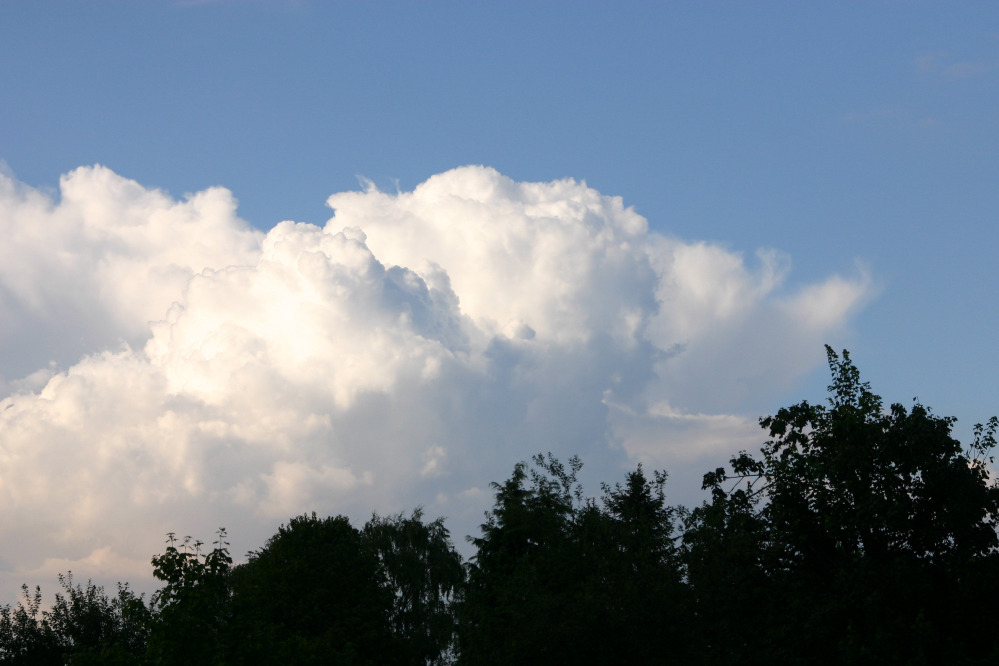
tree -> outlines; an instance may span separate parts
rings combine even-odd
[[[108,597],[103,588],[88,581],[86,586],[73,584],[72,573],[58,576],[63,592],[55,594],[55,601],[49,610],[41,610],[41,590],[36,587],[33,594],[29,594],[27,586],[23,587],[23,599],[15,609],[7,606],[0,610],[0,664],[96,664],[127,665],[140,663],[145,652],[151,617],[142,597],[131,592],[126,584],[119,584],[116,597]]]
[[[578,458],[571,458],[569,471],[549,454],[549,458],[535,457],[536,469],[529,470],[525,463],[516,464],[511,478],[502,484],[491,484],[496,492],[495,504],[481,528],[483,536],[469,539],[478,551],[470,562],[468,583],[460,609],[460,664],[556,663],[565,646],[575,647],[565,636],[573,628],[571,599],[579,582],[571,539],[571,526],[582,495],[575,478],[582,465]]]
[[[989,478],[990,450],[995,444],[996,419],[975,429],[975,442],[965,451],[951,435],[954,418],[938,417],[917,401],[910,411],[898,403],[886,410],[844,351],[842,357],[826,347],[832,378],[828,405],[800,403],[760,420],[770,436],[758,459],[744,453],[733,459],[731,476],[722,468],[705,476],[705,487],[712,489],[712,502],[694,513],[688,531],[691,583],[703,598],[720,604],[718,585],[731,583],[731,575],[713,581],[703,573],[718,570],[707,561],[719,556],[742,559],[736,573],[764,603],[760,610],[769,620],[745,646],[753,654],[769,651],[769,659],[808,659],[818,643],[846,662],[872,660],[896,663],[984,658],[987,654],[961,628],[969,608],[981,609],[976,622],[997,615],[983,603],[982,586],[995,587],[999,487]],[[743,547],[717,549],[741,536],[748,539]],[[779,597],[780,607],[766,605]]]
[[[846,351],[841,359],[826,347],[833,376],[829,406],[801,403],[760,421],[773,438],[764,446],[762,462],[769,502],[765,510],[772,524],[789,538],[782,555],[787,567],[835,556],[858,557],[876,561],[911,559],[941,566],[953,566],[996,550],[999,489],[988,481],[989,448],[994,445],[995,420],[984,434],[979,425],[975,441],[966,453],[952,436],[953,417],[937,417],[917,401],[910,412],[898,403],[885,412],[881,401],[860,378]]]
[[[465,573],[461,556],[454,548],[442,517],[425,524],[422,519],[422,510],[418,507],[408,519],[402,514],[386,517],[374,516],[363,528],[362,537],[375,554],[394,599],[390,620],[394,632],[402,643],[407,664],[447,664],[453,656],[456,627],[455,601],[464,584]]]
[[[86,586],[73,585],[71,572],[59,578],[64,593],[55,594],[55,602],[47,615],[48,624],[70,656],[68,660],[75,666],[87,664],[139,664],[145,654],[153,616],[142,597],[134,594],[127,584],[118,583],[118,594],[114,597],[108,597],[102,588],[88,581]]]
[[[38,586],[31,594],[27,585],[22,585],[23,599],[14,607],[7,605],[0,609],[0,663],[29,666],[34,665],[45,666],[49,664],[58,665],[63,662],[63,651],[58,638],[46,623],[41,607],[41,592]]]
[[[672,523],[678,511],[664,503],[665,474],[657,472],[649,482],[641,467],[627,476],[625,486],[605,487],[603,500],[585,499],[577,477],[583,463],[573,456],[567,468],[550,454],[535,456],[533,469],[517,463],[510,480],[494,485],[497,501],[482,527],[482,536],[471,540],[478,550],[471,562],[465,596],[460,607],[459,664],[606,663],[658,664],[684,660],[683,639],[684,595]]]
[[[295,517],[259,550],[251,553],[247,562],[235,569],[233,577],[233,601],[232,644],[236,663],[356,664],[391,664],[400,662],[400,648],[391,630],[392,597],[374,553],[357,529],[343,516],[320,519],[314,514]]]
[[[689,513],[684,522],[682,555],[688,592],[691,596],[693,627],[688,642],[692,654],[697,656],[691,663],[713,664],[718,663],[762,664],[773,663],[772,656],[781,654],[780,647],[773,644],[780,632],[775,620],[781,601],[775,593],[766,559],[769,536],[768,525],[759,512],[760,496],[753,484],[760,478],[750,475],[748,482],[723,489],[723,484],[730,479],[722,467],[705,476],[704,487],[711,490],[711,499]],[[758,473],[758,466],[749,456],[741,455],[731,461],[736,479],[741,482],[743,474]]]
[[[627,474],[624,485],[616,484],[614,488],[604,484],[600,508],[591,503],[590,512],[600,515],[607,546],[593,559],[605,561],[604,572],[588,586],[602,590],[605,598],[601,615],[604,625],[603,640],[613,652],[612,658],[638,664],[688,663],[690,599],[683,578],[683,567],[677,543],[676,522],[686,514],[684,509],[667,505],[665,493],[667,473],[655,470],[650,481],[640,463],[636,470]],[[596,541],[591,535],[584,532],[579,540],[582,545]]]
[[[164,553],[153,558],[154,576],[166,584],[152,596],[152,606],[157,615],[150,641],[150,652],[153,663],[173,664],[196,658],[201,663],[218,664],[226,662],[224,635],[231,613],[230,571],[232,566],[225,529],[219,528],[213,549],[205,554],[201,550],[203,543],[186,536],[179,545],[173,533],[168,534],[168,545]]]

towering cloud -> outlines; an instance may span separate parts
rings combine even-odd
[[[239,550],[260,544],[282,520],[302,511],[364,515],[425,505],[429,513],[450,515],[458,537],[470,531],[488,502],[488,481],[505,478],[514,462],[540,450],[579,454],[606,479],[638,459],[672,467],[746,445],[763,400],[821,360],[821,343],[842,329],[869,291],[864,275],[786,288],[790,260],[773,251],[761,251],[750,265],[730,250],[650,233],[646,220],[622,203],[573,180],[519,184],[486,167],[463,167],[433,177],[410,192],[384,193],[373,187],[330,197],[335,214],[324,228],[284,221],[262,235],[237,218],[232,195],[216,187],[178,201],[99,167],[79,169],[62,178],[58,202],[9,178],[0,183],[0,391],[0,595],[9,600],[19,584],[72,568],[80,577],[148,579],[148,562],[167,530],[208,536],[217,525],[228,526]]]

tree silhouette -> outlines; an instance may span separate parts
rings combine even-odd
[[[314,514],[295,517],[259,550],[249,554],[249,560],[234,570],[232,640],[235,663],[356,664],[391,664],[400,662],[401,648],[391,629],[392,597],[375,554],[345,516],[319,519]]]
[[[954,418],[938,417],[917,401],[910,411],[896,403],[886,410],[844,351],[842,357],[826,347],[832,378],[828,405],[796,404],[760,421],[770,435],[758,459],[744,453],[733,459],[731,475],[721,468],[705,476],[705,487],[712,490],[712,501],[693,513],[687,534],[690,581],[706,618],[705,635],[712,632],[711,622],[723,622],[708,648],[719,651],[735,649],[747,660],[766,653],[768,659],[807,660],[818,643],[843,663],[870,660],[893,663],[984,658],[991,649],[960,630],[967,610],[978,607],[983,618],[997,615],[983,605],[982,589],[995,589],[999,487],[988,477],[989,451],[995,445],[996,419],[975,428],[975,441],[965,452],[951,434]],[[747,593],[759,600],[756,613],[767,620],[740,631],[738,613],[714,610],[733,591],[736,602],[747,603]],[[723,643],[726,634],[739,638],[735,643]]]
[[[479,537],[472,540],[478,551],[471,562],[465,596],[460,608],[459,664],[556,663],[682,663],[684,656],[685,599],[673,525],[677,510],[665,504],[665,474],[657,472],[650,483],[641,467],[627,476],[625,486],[605,487],[602,501],[586,499],[576,479],[582,462],[572,457],[567,468],[550,454],[535,457],[532,469],[520,462],[507,482],[493,485],[497,498]]]
[[[156,614],[149,646],[150,658],[153,663],[173,664],[192,659],[211,664],[225,663],[225,632],[229,622],[231,597],[230,578],[232,559],[229,554],[225,528],[219,528],[213,549],[205,554],[201,549],[204,543],[186,537],[179,543],[172,532],[168,537],[168,545],[164,553],[153,558],[154,574],[165,585],[152,596],[152,607]]]
[[[127,665],[143,663],[151,616],[141,596],[137,596],[125,585],[119,584],[116,597],[108,597],[103,588],[88,581],[86,585],[73,584],[72,573],[58,576],[63,592],[55,594],[55,601],[49,609],[42,610],[40,587],[30,594],[27,586],[23,586],[23,598],[14,609],[8,605],[0,609],[0,663],[44,666],[71,663],[77,666],[91,664]]]
[[[455,602],[463,587],[465,575],[462,559],[455,549],[442,518],[424,524],[422,510],[418,508],[408,518],[401,514],[385,517],[374,515],[362,530],[363,539],[374,552],[393,596],[391,619],[392,628],[402,645],[407,663],[435,665],[449,663],[453,656],[456,629]]]

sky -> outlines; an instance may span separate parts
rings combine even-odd
[[[428,517],[445,516],[458,544],[475,531],[492,499],[490,486],[538,451],[581,455],[591,494],[640,463],[670,472],[671,500],[691,506],[701,501],[700,475],[766,440],[757,419],[800,400],[823,401],[828,375],[823,344],[847,350],[885,402],[920,402],[957,419],[958,438],[999,410],[995,248],[999,237],[999,6],[994,3],[850,2],[343,2],[293,1],[89,2],[0,0],[0,516],[0,604],[15,600],[22,582],[53,591],[57,573],[153,590],[149,560],[171,531],[209,541],[216,527],[227,526],[236,556],[260,545],[292,516],[308,511],[365,518],[423,506]]]

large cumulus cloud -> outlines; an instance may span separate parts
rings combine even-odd
[[[260,544],[284,518],[306,510],[363,516],[425,505],[430,513],[450,515],[459,537],[471,529],[488,503],[488,481],[504,478],[513,463],[539,450],[581,454],[599,478],[616,479],[622,466],[640,460],[675,467],[740,448],[756,435],[753,418],[765,400],[821,360],[821,342],[841,332],[870,290],[863,274],[798,287],[786,284],[791,261],[773,250],[760,251],[752,261],[719,246],[680,240],[649,231],[647,221],[621,201],[572,180],[519,184],[485,167],[465,167],[434,176],[410,192],[385,193],[371,187],[330,197],[334,214],[324,228],[284,221],[263,235],[240,221],[231,194],[216,187],[178,201],[99,167],[79,169],[61,179],[59,200],[5,177],[0,182],[0,361],[0,530],[0,591],[8,600],[21,581],[45,580],[69,568],[80,577],[148,579],[148,560],[169,530],[205,535],[225,524],[243,549]]]

